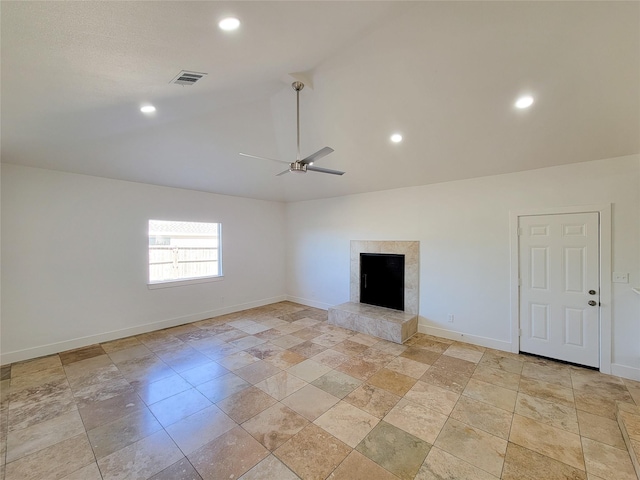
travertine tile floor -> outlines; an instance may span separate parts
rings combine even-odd
[[[402,346],[326,324],[326,311],[285,302],[3,367],[1,385],[1,478],[15,479],[244,479],[495,479],[636,479],[615,415],[617,401],[640,405],[640,383],[533,357],[496,351],[419,334]]]

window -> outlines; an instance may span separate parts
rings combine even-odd
[[[221,258],[220,251],[221,223],[186,222],[178,221],[149,220],[149,285],[160,284],[165,285],[176,282],[184,284],[191,279],[191,283],[198,283],[197,280],[204,281],[209,281],[213,278],[222,277]]]

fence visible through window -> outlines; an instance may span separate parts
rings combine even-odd
[[[156,283],[187,279],[221,276],[220,247],[220,224],[214,223],[185,222],[149,220],[149,283]]]

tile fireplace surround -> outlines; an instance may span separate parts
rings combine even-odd
[[[329,308],[328,322],[346,328],[364,333],[401,344],[417,332],[419,297],[419,241],[362,241],[352,240],[350,251],[350,302]],[[404,298],[405,312],[360,303],[360,253],[400,254],[405,256]]]

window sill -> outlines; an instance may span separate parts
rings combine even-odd
[[[158,289],[176,287],[183,286],[206,283],[215,282],[223,280],[224,276],[220,275],[222,276],[193,278],[181,280],[174,280],[161,282],[151,283],[147,283],[148,289]]]

